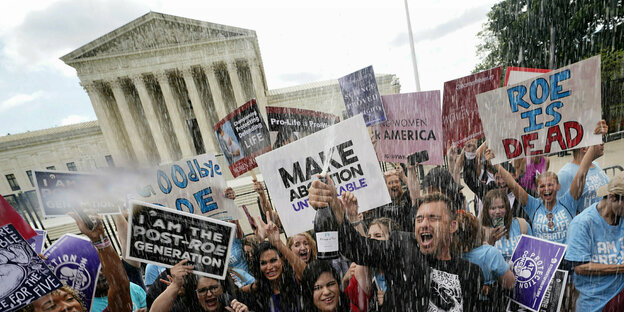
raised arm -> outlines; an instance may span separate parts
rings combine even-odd
[[[575,200],[579,199],[582,195],[585,185],[587,173],[592,164],[592,162],[595,158],[596,146],[591,146],[587,151],[582,160],[578,170],[571,184],[570,189],[570,193]],[[608,127],[605,121],[603,120],[598,122],[594,131],[594,134],[598,134],[605,135],[608,131]]]
[[[150,312],[169,312],[173,306],[174,303],[180,291],[183,290],[185,276],[192,274],[193,265],[185,265],[189,261],[185,259],[178,263],[170,269],[171,274],[170,278],[171,282],[167,287],[153,302],[151,307]]]
[[[272,211],[272,208],[269,201],[268,200],[263,187],[262,183],[254,179],[253,181],[254,185],[254,189],[258,194],[260,198],[260,205],[262,212],[266,215],[267,211]]]
[[[485,141],[477,148],[476,153],[476,159],[475,157],[476,163],[476,168],[477,178],[479,178],[481,174],[481,170],[483,166],[482,161],[482,159],[486,151],[488,150],[487,141]]]
[[[259,228],[262,228],[266,235],[270,243],[279,250],[279,251],[293,268],[295,272],[296,278],[298,282],[301,282],[302,276],[307,264],[286,245],[280,238],[280,234],[279,229],[271,220],[269,215],[267,215],[267,223],[264,223],[260,218],[257,220]]]
[[[525,206],[528,201],[528,194],[521,185],[518,184],[514,178],[504,167],[497,163],[496,168],[501,175],[505,182],[510,188],[513,193],[521,206]],[[494,153],[489,149],[485,153],[485,157],[489,160],[495,157]]]
[[[121,246],[121,256],[127,263],[136,268],[141,268],[141,263],[135,260],[130,260],[126,259],[125,254],[126,250],[127,232],[128,225],[125,216],[120,214],[112,216],[114,221],[117,229],[118,236]]]

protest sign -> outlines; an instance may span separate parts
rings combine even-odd
[[[128,197],[131,199],[135,199],[200,215],[225,220],[231,220],[240,218],[235,202],[224,197],[224,192],[227,187],[221,168],[214,154],[202,154],[191,158],[164,165],[147,174],[147,184],[138,187],[137,193]]]
[[[53,271],[56,276],[66,285],[77,291],[84,303],[87,311],[89,311],[95,294],[100,267],[100,262],[97,251],[89,239],[72,234],[65,234],[51,245],[43,254],[47,258],[46,263]]]
[[[44,243],[47,235],[47,231],[43,230],[35,229],[35,231],[37,235],[27,240],[28,243],[37,254],[42,253],[44,247]]]
[[[358,198],[360,212],[384,205],[391,201],[374,150],[364,123],[362,115],[358,115],[259,157],[258,164],[288,237],[298,233],[312,229],[315,211],[309,204],[308,193],[308,186],[322,171],[324,166],[329,162],[328,172],[336,187],[339,196],[345,191],[352,191]]]
[[[214,129],[220,148],[228,162],[229,168],[234,178],[235,178],[256,167],[255,157],[271,150],[270,137],[266,126],[254,98],[229,114],[215,125]]]
[[[367,127],[386,120],[386,116],[372,66],[369,66],[360,70],[340,78],[339,83],[345,104],[347,117],[349,118],[362,113]]]
[[[166,267],[171,267],[182,260],[189,259],[189,264],[194,266],[194,272],[200,275],[223,280],[227,274],[228,261],[235,232],[235,224],[221,221],[137,201],[130,201],[129,227],[126,254],[129,259]]]
[[[558,69],[523,82],[477,95],[478,107],[482,120],[488,120],[483,125],[489,148],[496,154],[492,164],[499,163],[520,157],[549,154],[570,149],[589,146],[602,143],[601,136],[592,133],[601,117],[600,72],[600,55],[589,59]]]
[[[67,172],[44,170],[33,170],[35,186],[39,200],[40,206],[45,217],[64,216],[73,209],[87,209],[95,211],[100,214],[119,214],[124,205],[124,197],[111,191],[110,186],[114,185],[115,181],[109,176],[89,173]]]
[[[484,136],[482,122],[483,118],[480,118],[475,97],[477,94],[495,89],[499,86],[502,70],[502,66],[491,69],[457,79],[445,82],[444,87],[442,117],[442,125],[444,133],[444,140],[461,147],[468,141],[472,139],[478,139]]]
[[[270,133],[273,149],[275,149],[320,130],[324,129],[340,121],[339,117],[331,114],[311,110],[294,108],[266,106],[268,124],[268,128]]]
[[[562,270],[556,270],[554,277],[550,283],[547,290],[545,294],[541,306],[540,304],[539,312],[560,312],[561,306],[565,290],[565,286],[567,281],[568,271]],[[509,312],[518,312],[531,311],[531,310],[522,306],[513,300],[509,300],[506,311]]]
[[[45,264],[43,260],[34,252],[12,224],[0,227],[0,311],[14,311],[22,307],[52,291],[63,286],[59,280]]]
[[[26,239],[30,239],[36,235],[35,231],[32,228],[17,212],[5,199],[4,197],[0,195],[0,226],[3,226],[7,224],[12,224],[17,229],[21,236]]]
[[[429,159],[422,164],[438,165],[443,163],[443,145],[440,102],[440,91],[428,91],[422,92],[382,96],[387,120],[372,127],[373,134],[376,141],[375,149],[379,160],[396,163],[406,163],[408,155],[422,151],[427,151]]]
[[[505,77],[504,86],[516,84],[521,82],[527,80],[534,78],[542,74],[550,72],[550,69],[523,68],[525,67],[507,67]]]
[[[512,270],[516,279],[516,284],[511,293],[511,299],[515,301],[519,304],[535,311],[540,307],[545,296],[546,291],[564,255],[566,249],[566,245],[552,242],[531,236],[522,235],[514,250],[511,260],[512,264]]]

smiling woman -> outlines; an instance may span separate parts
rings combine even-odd
[[[326,312],[333,312],[350,311],[350,302],[346,294],[340,291],[339,282],[340,278],[338,274],[333,268],[329,262],[319,260],[315,260],[309,264],[304,272],[302,281],[304,293],[304,303],[305,311],[315,312],[319,311]]]

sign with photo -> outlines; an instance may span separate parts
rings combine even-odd
[[[97,251],[89,239],[72,234],[65,234],[51,245],[43,254],[47,258],[46,263],[53,271],[56,276],[66,285],[77,291],[89,312],[92,304],[96,289],[100,267],[100,262]]]
[[[17,310],[50,292],[63,286],[61,282],[27,243],[11,223],[0,228],[0,310],[9,312]]]
[[[281,107],[267,106],[266,108],[268,123],[268,128],[270,133],[273,150],[313,133],[326,128],[340,121],[339,117],[331,114],[311,110],[285,107]]]
[[[602,136],[592,134],[597,122],[602,119],[601,103],[600,56],[590,58],[519,83],[477,95],[480,117],[488,122],[483,125],[489,148],[494,152],[495,158],[491,161],[495,164],[521,157],[544,155],[561,151],[594,145],[602,143]]]
[[[235,233],[235,225],[230,223],[150,204],[137,201],[130,201],[130,210],[128,222],[128,240],[125,253],[129,259],[166,267],[172,267],[181,260],[188,259],[188,264],[194,265],[194,273],[205,276],[222,280],[226,277],[231,248]]]
[[[339,83],[346,109],[346,117],[349,118],[363,113],[365,122],[367,127],[386,120],[386,116],[379,91],[372,65],[340,78]]]
[[[381,96],[386,113],[387,120],[372,127],[373,139],[376,140],[375,149],[379,160],[396,163],[406,163],[409,155],[417,152],[426,151],[429,158],[421,164],[438,165],[443,164],[443,137],[441,121],[440,92],[436,91],[421,92]]]
[[[353,193],[358,197],[360,213],[386,204],[391,201],[362,115],[358,115],[259,157],[258,164],[288,237],[312,229],[315,211],[309,204],[308,186],[327,166],[327,172],[337,188],[338,197],[347,190]]]
[[[271,144],[268,130],[256,103],[255,99],[252,99],[229,114],[220,121],[213,127],[221,150],[228,163],[230,171],[235,178],[257,167],[255,157],[271,150]]]

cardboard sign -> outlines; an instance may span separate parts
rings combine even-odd
[[[188,259],[190,264],[194,265],[194,273],[204,276],[224,280],[227,272],[228,261],[235,232],[234,224],[162,207],[136,201],[130,201],[131,209],[128,222],[129,226],[126,254],[129,259],[166,267],[172,267],[183,259]]]
[[[516,284],[511,294],[511,299],[519,304],[532,310],[537,311],[541,305],[549,285],[564,255],[566,249],[566,245],[552,242],[523,234],[515,248],[511,259],[512,265],[512,271],[516,278]]]
[[[504,86],[520,83],[520,82],[534,78],[542,74],[550,72],[550,69],[523,68],[525,67],[507,67],[504,84]]]
[[[109,187],[117,183],[109,176],[89,173],[67,172],[44,170],[33,170],[35,184],[40,206],[45,217],[65,216],[73,209],[87,209],[95,211],[101,214],[119,214],[124,205],[124,197],[111,191]]]
[[[294,108],[266,106],[268,123],[273,149],[276,149],[282,146],[313,133],[326,128],[340,121],[339,117],[334,115],[311,110]]]
[[[7,224],[12,224],[24,238],[29,239],[35,236],[36,234],[30,224],[26,222],[10,204],[6,201],[4,197],[0,195],[0,226],[3,226]]]
[[[65,234],[51,245],[43,254],[49,259],[45,262],[53,271],[56,276],[65,284],[77,291],[89,312],[95,293],[100,267],[100,262],[97,251],[89,239],[72,234]]]
[[[360,70],[345,76],[339,79],[339,83],[346,109],[346,113],[348,118],[355,116],[362,113],[367,127],[386,120],[386,116],[372,66],[369,66]]]
[[[50,292],[63,286],[59,280],[45,264],[43,260],[34,252],[12,224],[0,227],[0,311],[14,311],[26,305]]]
[[[601,117],[600,55],[550,72],[520,83],[477,95],[477,99],[482,120],[486,120],[484,128],[489,148],[496,154],[492,164],[499,163],[520,157],[526,157],[536,155],[544,155],[570,149],[589,146],[601,143],[601,136],[592,133]]]
[[[254,98],[229,114],[215,125],[214,129],[220,148],[228,162],[229,168],[234,178],[235,178],[256,167],[255,157],[271,150],[271,146],[269,133]]]
[[[376,141],[375,149],[379,160],[396,163],[406,163],[408,155],[425,150],[428,151],[429,160],[422,164],[438,165],[443,164],[443,145],[440,102],[440,91],[427,91],[422,92],[382,96],[387,119],[385,122],[372,126],[373,134]]]
[[[449,142],[461,147],[468,141],[472,139],[478,139],[484,136],[483,130],[482,119],[486,122],[492,122],[488,119],[480,118],[475,97],[477,94],[498,88],[502,71],[502,67],[497,67],[468,76],[453,80],[444,83],[442,122],[445,142]]]
[[[42,253],[44,247],[44,243],[47,235],[47,231],[43,230],[35,229],[35,231],[37,235],[27,240],[28,243],[33,249],[37,254]]]
[[[188,159],[161,166],[148,176],[149,184],[140,186],[135,195],[130,198],[135,199],[200,215],[225,220],[239,219],[239,213],[234,201],[224,197],[224,192],[227,187],[221,168],[214,154],[202,154]]]
[[[547,290],[541,305],[538,312],[557,312],[561,311],[561,305],[565,291],[565,286],[567,281],[568,271],[562,270],[556,270],[555,275],[550,284]],[[533,311],[529,309],[522,306],[513,300],[509,300],[506,311],[509,312],[516,312]]]
[[[384,205],[391,201],[371,142],[366,129],[362,115],[358,115],[259,157],[257,161],[287,235],[291,236],[312,229],[315,211],[309,204],[308,193],[308,186],[322,171],[325,164],[329,162],[328,172],[336,187],[339,196],[345,191],[352,191],[358,198],[360,213]]]

